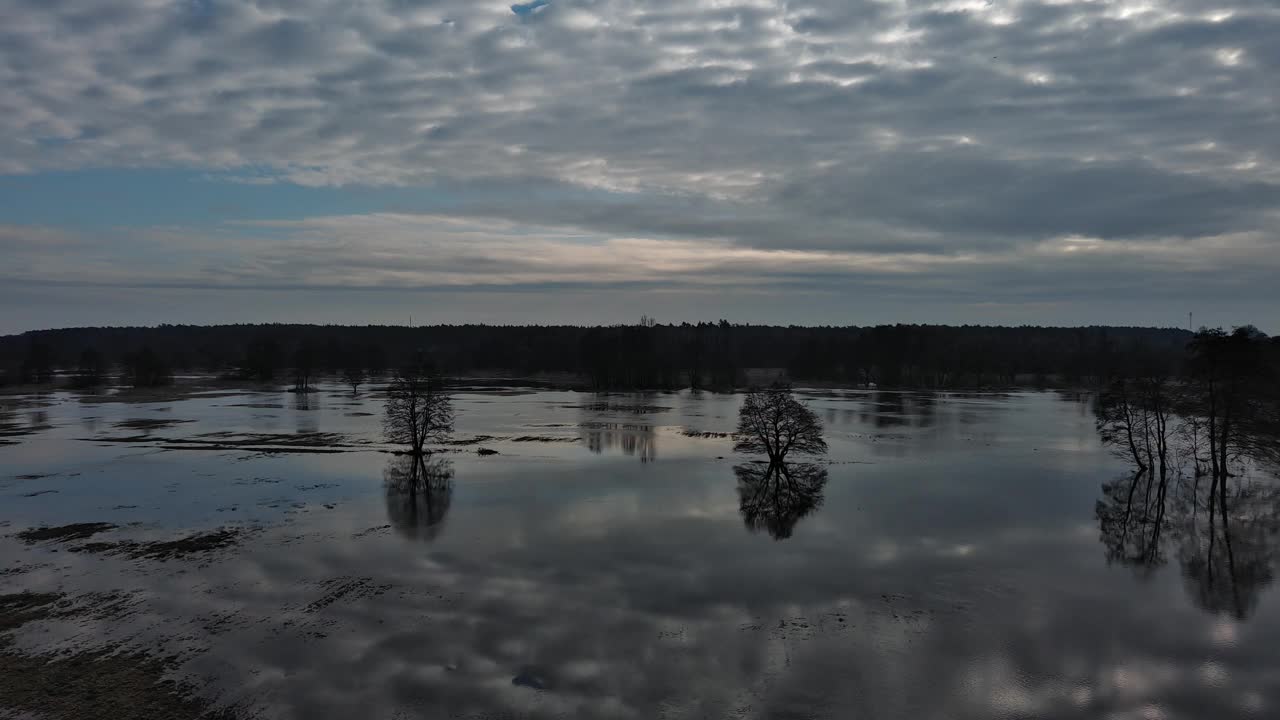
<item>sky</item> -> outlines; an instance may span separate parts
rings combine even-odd
[[[623,323],[640,319],[855,325],[902,322],[1000,324],[1255,325],[1280,333],[1280,8],[1274,0],[941,0],[538,0],[517,4],[481,0],[4,0],[0,13],[0,333],[65,326],[237,322],[424,323]]]

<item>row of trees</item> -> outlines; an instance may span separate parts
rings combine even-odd
[[[1271,478],[1261,479],[1251,468],[1280,469],[1280,344],[1249,325],[1232,330],[1202,329],[1190,341],[1180,373],[1159,365],[1143,366],[1113,380],[1099,399],[1097,424],[1102,440],[1133,465],[1135,471],[1103,486],[1103,497],[1096,504],[1096,517],[1108,561],[1130,566],[1144,575],[1167,563],[1170,552],[1176,556],[1189,591],[1198,605],[1210,612],[1244,619],[1253,611],[1261,590],[1273,580],[1275,535],[1280,532],[1280,489]]]
[[[777,541],[790,537],[797,522],[821,506],[828,472],[819,464],[786,462],[789,454],[821,455],[827,450],[821,421],[809,407],[797,400],[787,388],[776,387],[748,392],[740,409],[734,449],[739,452],[766,455],[768,461],[743,463],[733,468],[738,481],[739,510],[749,531],[765,531]],[[389,516],[393,525],[403,533],[432,540],[439,531],[449,507],[452,491],[452,465],[446,460],[433,457],[430,446],[447,442],[453,431],[454,416],[451,399],[439,376],[420,363],[397,372],[387,390],[383,422],[385,439],[407,448],[390,461],[384,473]]]
[[[105,367],[122,365],[129,355],[149,348],[167,367],[179,371],[200,370],[260,381],[292,380],[302,390],[317,373],[363,378],[406,363],[418,352],[425,352],[445,375],[488,370],[518,374],[571,373],[593,389],[728,388],[751,385],[748,368],[773,368],[795,380],[920,387],[1006,385],[1027,381],[1098,382],[1131,375],[1139,368],[1155,365],[1171,376],[1182,372],[1183,351],[1192,333],[1173,329],[1094,327],[1073,328],[898,325],[861,328],[745,325],[720,322],[660,324],[647,317],[637,324],[605,327],[472,325],[420,327],[284,325],[162,326],[151,328],[74,328],[0,337],[0,382],[48,383],[58,370],[72,371],[83,352],[93,352]]]
[[[1112,380],[1100,398],[1097,423],[1101,438],[1140,472],[1151,472],[1162,476],[1185,469],[1197,476],[1227,477],[1241,462],[1261,462],[1280,465],[1280,343],[1248,325],[1229,332],[1219,329],[1201,329],[1190,342],[1180,372],[1171,372],[1166,364],[1157,363],[1139,367]]]

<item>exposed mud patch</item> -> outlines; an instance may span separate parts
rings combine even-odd
[[[488,435],[477,435],[469,438],[454,439],[443,442],[442,444],[456,446],[467,446],[474,445],[486,442],[503,440],[503,437]]]
[[[33,544],[45,542],[66,542],[86,539],[103,532],[115,529],[119,526],[111,523],[96,522],[92,523],[80,523],[61,526],[48,526],[29,529],[16,534],[17,538],[28,544]]]
[[[182,438],[158,437],[148,435],[100,436],[82,439],[95,442],[122,443],[150,443],[149,447],[155,447],[170,450],[244,451],[266,453],[339,453],[369,446],[369,441],[354,441],[341,434],[318,432],[282,433],[243,433],[227,431],[219,431]]]
[[[643,414],[663,412],[673,410],[671,406],[665,406],[642,404],[628,404],[600,402],[577,405],[565,405],[564,408],[586,410],[594,412],[605,412],[622,413]]]
[[[203,400],[242,396],[242,390],[211,390],[207,386],[189,385],[173,385],[164,387],[144,388],[123,387],[114,392],[79,395],[78,400],[82,405],[115,403],[130,404],[145,404],[182,401],[198,397]]]
[[[375,597],[384,593],[391,588],[391,584],[381,584],[373,582],[372,578],[365,577],[359,578],[344,578],[340,577],[322,582],[321,587],[324,591],[323,595],[303,608],[304,613],[315,613],[339,601]]]
[[[34,564],[32,565],[16,565],[5,568],[0,568],[0,579],[15,577],[41,568],[48,567],[46,564]]]
[[[25,591],[20,593],[0,595],[0,634],[8,632],[30,621],[50,617],[56,612],[56,604],[65,597],[60,593],[36,593]],[[6,640],[0,635],[0,648],[4,647]]]
[[[577,437],[543,436],[528,435],[511,438],[511,442],[531,442],[554,443],[561,442],[566,443],[577,442],[581,442],[583,438]]]
[[[226,407],[242,407],[258,409],[283,409],[285,405],[278,403],[232,403],[225,406]]]
[[[114,423],[114,427],[147,432],[148,431],[171,428],[186,423],[194,422],[194,420],[175,419],[163,418],[133,418]]]
[[[217,530],[189,535],[175,540],[159,541],[143,541],[125,540],[114,542],[92,542],[68,548],[69,551],[113,555],[123,555],[133,559],[166,560],[184,559],[196,555],[203,555],[237,546],[250,532],[239,528],[223,528]]]
[[[0,595],[0,698],[5,716],[32,717],[55,720],[96,720],[103,717],[124,720],[149,720],[153,718],[231,720],[241,716],[234,708],[217,708],[207,700],[196,696],[194,687],[167,677],[173,671],[171,659],[112,646],[74,651],[51,656],[15,650],[11,633],[29,622],[85,615],[95,617],[118,610],[125,598],[94,595],[72,599],[60,593],[21,593]]]
[[[732,437],[732,433],[724,432],[700,431],[686,428],[680,433],[686,437],[703,438],[727,438]]]

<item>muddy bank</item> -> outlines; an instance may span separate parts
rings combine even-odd
[[[47,526],[32,528],[16,533],[15,537],[29,545],[46,543],[63,545],[68,543],[67,552],[113,555],[121,555],[135,559],[164,560],[181,559],[236,547],[254,532],[254,528],[225,527],[209,531],[194,533],[171,540],[104,540],[75,544],[71,544],[104,533],[118,529],[118,525],[102,522],[91,522],[59,526]]]
[[[696,438],[713,439],[720,439],[732,437],[732,433],[724,432],[702,431],[685,428],[681,433],[683,436]]]
[[[220,529],[213,531],[193,534],[173,540],[163,541],[141,541],[125,540],[113,542],[92,542],[67,548],[71,552],[78,552],[126,556],[133,559],[164,560],[183,559],[192,556],[206,554],[235,547],[243,541],[250,531],[239,529]]]
[[[60,543],[86,539],[100,533],[116,529],[116,524],[99,522],[73,524],[61,526],[32,528],[15,534],[17,538],[28,544],[52,542]]]
[[[357,441],[339,433],[319,432],[275,433],[255,433],[224,431],[202,433],[187,437],[171,437],[155,436],[144,430],[144,434],[132,435],[99,435],[80,439],[88,442],[130,444],[148,443],[147,447],[171,450],[193,450],[238,451],[266,453],[339,453],[368,448],[375,444],[369,441]]]
[[[158,718],[178,720],[236,720],[244,716],[234,708],[220,708],[196,694],[196,687],[170,678],[175,668],[171,658],[110,645],[49,655],[25,652],[15,647],[14,634],[30,623],[53,620],[69,621],[81,617],[108,617],[127,608],[127,598],[99,595],[87,595],[73,598],[61,593],[22,592],[0,595],[0,716],[35,717],[44,720],[152,720]]]

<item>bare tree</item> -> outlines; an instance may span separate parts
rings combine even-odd
[[[1110,446],[1115,454],[1132,461],[1140,471],[1152,470],[1164,477],[1170,462],[1170,445],[1173,433],[1173,405],[1177,388],[1162,374],[1152,372],[1135,379],[1119,378],[1100,397],[1096,426],[1105,445]]]
[[[356,364],[350,364],[345,369],[343,373],[343,380],[352,387],[353,395],[357,394],[358,386],[364,382],[366,378],[363,368]]]
[[[772,463],[782,462],[789,452],[819,454],[827,451],[821,420],[808,407],[796,400],[788,388],[773,388],[765,390],[753,390],[747,393],[739,412],[739,422],[735,437],[734,451],[745,452],[766,453]]]
[[[315,370],[316,350],[310,342],[302,342],[294,353],[294,384],[293,393],[312,392],[310,382]]]
[[[450,396],[445,392],[440,378],[420,368],[400,370],[388,387],[383,425],[385,437],[389,442],[410,445],[410,454],[417,456],[424,455],[426,443],[444,441],[452,434],[454,417]]]
[[[1131,460],[1141,472],[1147,470],[1146,456],[1142,449],[1142,440],[1145,436],[1146,428],[1146,419],[1143,414],[1141,404],[1137,402],[1132,392],[1131,382],[1124,377],[1115,381],[1109,389],[1101,395],[1098,407],[1097,429],[1104,444],[1111,448],[1119,456]]]
[[[1252,326],[1241,326],[1228,333],[1220,329],[1200,329],[1190,344],[1189,366],[1194,387],[1198,390],[1198,407],[1191,409],[1204,416],[1209,446],[1211,471],[1215,477],[1232,475],[1231,465],[1244,459],[1280,461],[1280,401],[1275,366],[1267,360],[1268,337]]]

